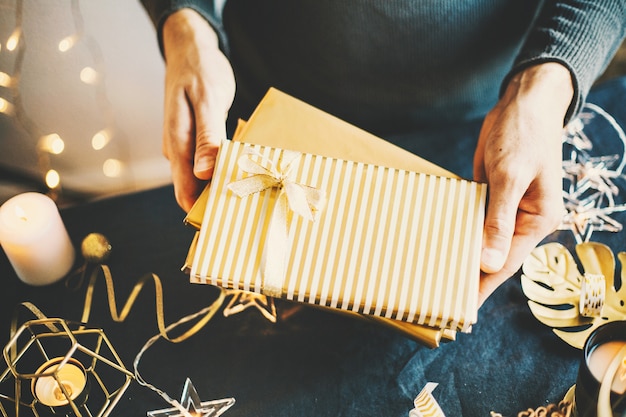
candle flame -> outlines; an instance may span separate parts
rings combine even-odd
[[[15,213],[18,218],[22,221],[27,222],[28,220],[28,218],[26,212],[18,205],[16,205],[15,208]]]

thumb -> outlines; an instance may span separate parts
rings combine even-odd
[[[490,186],[489,198],[484,226],[483,241],[483,246],[481,256],[481,270],[486,273],[496,273],[502,269],[508,257],[515,229],[518,206],[521,196],[516,198],[511,194],[511,190],[504,187]]]
[[[196,120],[196,147],[194,157],[194,174],[198,179],[206,180],[210,179],[213,173],[216,158],[221,141],[227,139],[224,113],[210,109],[205,109],[208,111],[198,112]]]

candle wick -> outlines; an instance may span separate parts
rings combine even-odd
[[[22,221],[27,222],[28,220],[28,218],[25,211],[18,205],[16,206],[15,207],[15,212],[18,218]]]
[[[55,398],[59,401],[65,400],[66,398],[64,393],[62,389],[58,384],[54,390],[54,394]],[[69,384],[62,382],[61,384],[67,393],[70,398],[71,398],[73,394],[71,386]]]

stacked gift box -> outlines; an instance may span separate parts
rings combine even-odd
[[[413,154],[275,89],[270,89],[248,121],[240,123],[232,141],[224,141],[220,148],[212,180],[186,218],[186,222],[198,229],[185,263],[192,282],[261,293],[269,296],[326,307],[388,325],[431,346],[453,339],[456,331],[469,332],[477,317],[480,272],[479,264],[485,205],[486,185],[463,179]]]

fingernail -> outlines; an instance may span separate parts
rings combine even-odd
[[[484,272],[493,273],[499,271],[504,265],[506,259],[501,251],[491,248],[486,248],[482,250],[481,258],[481,262],[482,268]]]
[[[214,162],[211,160],[203,159],[199,159],[194,165],[194,171],[197,173],[203,173],[209,171],[211,171],[214,167]]]

